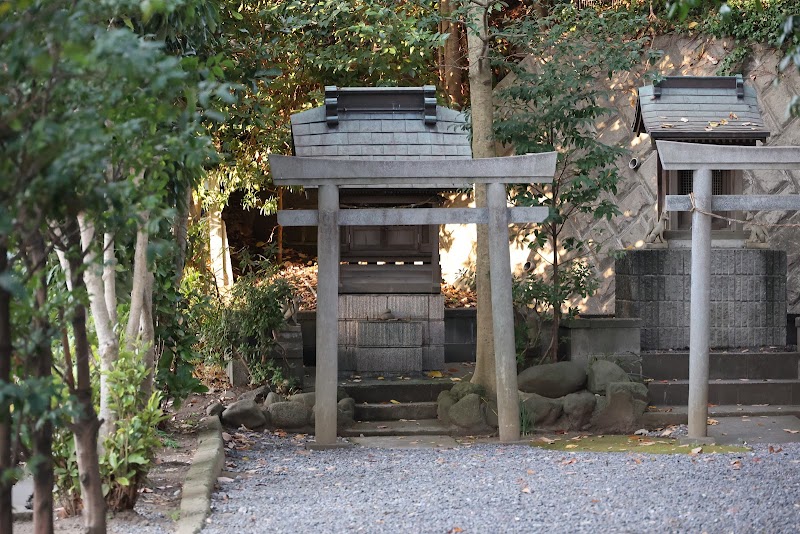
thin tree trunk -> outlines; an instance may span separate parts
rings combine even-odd
[[[175,258],[175,279],[176,287],[180,285],[182,279],[185,266],[188,247],[188,230],[192,200],[192,190],[187,188],[183,199],[179,199],[177,206],[178,210],[173,228],[173,232],[178,248]]]
[[[440,9],[442,19],[440,31],[444,34],[449,34],[440,51],[440,76],[444,89],[450,104],[460,109],[464,104],[464,81],[463,68],[464,64],[461,43],[462,30],[460,23],[450,20],[453,16],[453,2],[458,0],[441,0]]]
[[[11,455],[12,438],[10,406],[4,402],[0,407],[0,532],[11,534],[13,518],[12,507],[12,482],[10,477],[5,476],[6,472],[13,467],[14,461]],[[10,308],[11,294],[0,285],[0,385],[9,384],[11,377],[11,360],[12,354]],[[5,273],[9,268],[6,247],[4,243],[0,247],[0,274]]]
[[[469,65],[470,102],[472,125],[472,150],[474,158],[494,157],[492,79],[487,43],[488,29],[487,12],[486,8],[470,1],[468,18],[471,22],[467,29]],[[484,225],[477,225],[476,281],[478,302],[477,311],[477,328],[476,367],[472,382],[483,386],[491,397],[496,397],[496,371],[492,320],[488,249],[488,227]],[[486,185],[475,184],[475,198],[477,207],[486,207]]]
[[[146,229],[146,224],[149,217],[149,212],[144,212],[139,215],[141,219],[137,232],[134,255],[133,276],[129,317],[125,333],[125,344],[127,350],[132,351],[138,342],[142,311],[144,305],[146,285],[150,274],[147,263],[147,249],[149,241],[149,235]]]
[[[141,344],[145,347],[144,358],[144,363],[148,373],[142,388],[142,392],[145,398],[149,398],[153,391],[156,362],[155,361],[155,341],[153,307],[153,295],[154,275],[151,273],[147,273],[147,281],[144,288],[144,295],[141,319]]]
[[[553,310],[553,319],[551,335],[551,340],[548,357],[552,363],[558,362],[559,331],[561,319],[561,303],[560,298],[556,298],[552,304]],[[552,225],[551,235],[553,250],[553,271],[552,282],[554,291],[559,291],[560,277],[560,271],[558,251],[558,244],[557,223],[553,222]]]
[[[32,437],[34,463],[33,472],[34,498],[33,503],[33,525],[35,534],[51,534],[53,530],[53,491],[54,480],[52,451],[53,429],[52,424],[47,417],[45,421],[40,427],[33,430]],[[39,278],[35,293],[35,315],[33,321],[33,332],[47,333],[51,328],[45,311],[47,298],[46,246],[38,228],[34,227],[25,232],[24,240],[29,262],[28,267],[33,279]],[[52,351],[47,336],[43,334],[40,342],[36,348],[34,373],[37,378],[50,379],[52,371]],[[35,222],[23,221],[33,226]]]
[[[116,308],[116,304],[109,306],[103,280],[99,269],[96,263],[96,255],[93,249],[95,234],[94,228],[91,222],[87,220],[84,214],[79,214],[77,218],[80,229],[81,241],[86,267],[83,272],[85,286],[88,293],[91,313],[98,339],[100,358],[100,409],[99,416],[101,424],[99,441],[100,445],[113,427],[115,417],[109,405],[110,396],[108,387],[107,374],[113,367],[118,358],[119,352],[119,342],[113,326],[109,312],[110,307]]]
[[[77,371],[77,382],[73,384],[71,393],[77,400],[78,413],[74,417],[71,429],[74,435],[83,509],[84,525],[88,534],[106,534],[106,509],[100,473],[98,445],[98,433],[101,424],[95,412],[92,397],[91,368],[91,350],[87,332],[86,310],[80,299],[76,299],[76,303],[71,318],[75,347],[74,365]],[[73,228],[67,228],[66,234],[71,241],[69,249],[73,252],[67,273],[74,291],[80,295],[86,289],[81,274],[81,258],[74,252],[83,250],[79,236],[79,225],[76,218],[72,223]]]
[[[103,254],[104,261],[102,279],[104,290],[104,298],[109,319],[112,329],[116,326],[117,320],[117,312],[116,308],[117,304],[116,291],[116,269],[117,261],[115,253],[115,247],[114,236],[109,233],[104,233]]]

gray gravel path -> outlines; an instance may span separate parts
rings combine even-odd
[[[800,444],[783,444],[780,452],[770,453],[766,445],[754,447],[752,452],[729,455],[665,455],[574,453],[552,452],[529,446],[474,445],[448,449],[414,449],[398,450],[355,448],[329,451],[306,451],[303,436],[281,438],[268,434],[246,434],[253,442],[249,450],[228,451],[228,470],[239,472],[236,480],[223,483],[212,499],[212,513],[202,533],[241,534],[252,532],[395,532],[482,533],[509,532],[685,532],[800,533]]]

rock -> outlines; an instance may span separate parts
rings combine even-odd
[[[265,426],[267,422],[265,417],[261,410],[260,406],[251,399],[245,399],[234,402],[222,412],[221,417],[223,424],[235,427],[244,426],[249,429],[253,430],[261,428]]]
[[[641,399],[643,389],[624,383],[612,383],[608,385],[608,393],[606,397],[598,401],[597,407],[591,419],[591,427],[596,431],[606,433],[631,433],[640,427],[639,419],[647,407],[647,401]],[[636,385],[643,387],[646,398],[646,387],[641,384]]]
[[[351,426],[355,423],[354,414],[355,401],[349,397],[337,403],[337,429],[341,430],[342,429]],[[309,425],[313,427],[315,425],[316,405],[310,410]]]
[[[566,361],[556,363],[531,366],[518,375],[518,384],[519,390],[529,393],[533,393],[550,398],[558,398],[581,390],[586,383],[587,377],[583,365],[576,362]]]
[[[288,401],[301,403],[310,409],[315,405],[315,392],[309,392],[307,393],[300,393],[292,395],[286,398]]]
[[[306,427],[308,425],[310,414],[310,410],[303,402],[295,402],[287,401],[285,402],[276,402],[269,405],[268,410],[271,416],[272,425],[277,428],[290,429],[298,429]]]
[[[261,410],[264,415],[266,423],[264,424],[268,427],[272,427],[272,418],[267,406],[266,408],[263,404],[259,406]]]
[[[340,411],[340,413],[346,414],[350,419],[354,419],[355,405],[355,400],[349,397],[342,399],[337,403],[337,407]]]
[[[591,392],[585,390],[567,395],[563,399],[563,409],[566,419],[567,426],[571,430],[582,430],[589,424],[597,402],[597,397]]]
[[[636,382],[626,382],[615,382],[608,385],[606,393],[607,397],[620,392],[629,392],[635,400],[636,399],[647,402],[648,398],[648,389],[646,385]]]
[[[613,362],[606,360],[597,360],[590,365],[588,371],[587,389],[592,393],[601,394],[605,394],[608,384],[615,382],[629,382],[631,381],[628,375],[623,369]]]
[[[239,396],[239,400],[251,399],[258,403],[262,403],[267,395],[271,392],[269,386],[263,385],[259,387],[249,391],[244,392]]]
[[[470,393],[464,396],[449,409],[448,414],[451,421],[458,426],[463,428],[472,429],[482,428],[486,426],[481,407],[481,397],[475,393]]]
[[[485,396],[485,388],[480,385],[467,382],[460,382],[451,388],[450,393],[455,401],[457,402],[469,394],[476,394],[479,396]]]
[[[449,410],[456,402],[450,391],[443,391],[438,395],[437,402],[437,418],[445,424],[450,424]]]
[[[267,394],[262,406],[267,407],[276,402],[285,402],[285,398],[275,392],[271,392]]]
[[[527,420],[534,428],[548,426],[554,424],[559,418],[563,411],[563,399],[552,399],[531,393],[520,392],[521,409],[523,409]]]
[[[225,406],[218,402],[214,402],[207,407],[206,412],[207,416],[219,416],[225,410]]]
[[[490,427],[497,428],[499,427],[498,413],[498,407],[497,402],[493,400],[490,400],[482,404],[483,415],[485,420]]]

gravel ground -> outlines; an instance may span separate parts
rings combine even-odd
[[[507,446],[488,444],[461,446],[455,449],[408,449],[400,450],[355,448],[323,451],[305,451],[306,435],[282,437],[267,433],[239,435],[238,450],[228,451],[228,470],[237,472],[236,480],[224,480],[212,500],[212,513],[202,533],[241,534],[252,532],[438,532],[442,533],[547,532],[739,532],[800,533],[800,444],[784,444],[771,454],[766,446],[756,446],[752,452],[726,455],[666,455],[575,453],[556,452],[523,445]]]

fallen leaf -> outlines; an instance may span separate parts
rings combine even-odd
[[[379,376],[375,379],[380,380],[385,380],[385,377],[383,376]]]
[[[386,425],[378,425],[377,428],[380,429],[385,429],[389,427]]]
[[[719,121],[721,125],[725,125],[729,123],[728,122],[726,119],[722,119]]]
[[[449,379],[454,382],[460,382],[462,378],[452,377]]]
[[[733,112],[730,112],[729,114],[729,118],[733,120],[738,119],[738,115]]]
[[[674,125],[670,123],[662,123],[661,126],[661,128],[674,128]]]
[[[707,421],[707,425],[711,426],[718,425],[719,423],[719,421],[715,419],[712,418],[708,418]]]
[[[389,402],[392,404],[402,404],[399,401],[392,399]]]
[[[442,372],[440,371],[430,371],[426,373],[427,376],[431,378],[442,378],[443,376]]]
[[[643,428],[635,431],[634,434],[636,436],[642,436],[647,435],[648,431],[648,430]]]
[[[461,528],[456,526],[457,527],[454,527],[448,531],[448,534],[457,534],[463,532],[463,528],[462,530]]]
[[[530,488],[526,486],[521,490],[522,492],[527,494],[531,494],[531,490]]]
[[[742,126],[752,126],[753,124],[752,122],[748,121],[742,123]]]
[[[539,441],[549,444],[551,444],[555,443],[555,440],[548,438],[543,436],[543,437],[538,438]]]
[[[710,128],[715,128],[719,126],[719,122],[711,121],[710,120],[708,124]]]
[[[217,482],[221,484],[231,483],[235,480],[232,478],[221,476],[219,477],[217,477]]]
[[[738,460],[738,459],[731,462],[731,466],[734,470],[738,470],[741,469],[742,465],[741,460]]]
[[[687,25],[688,29],[694,29],[698,24],[698,22],[696,21],[692,21]]]
[[[579,446],[576,444],[568,444],[564,447],[567,449],[571,449],[576,448]]]
[[[532,475],[536,472],[534,470],[530,469],[528,469],[527,472],[528,475]]]
[[[691,454],[695,454],[693,455],[699,454],[703,452],[703,448],[701,447],[697,447],[690,450]]]
[[[640,442],[641,447],[642,446],[650,446],[655,444],[657,442],[653,441],[644,441]]]
[[[689,122],[689,119],[684,117],[683,117],[680,119],[682,123],[683,121],[684,123]]]
[[[576,459],[574,458],[569,458],[571,459],[563,460],[561,463],[562,466],[571,465],[576,463]]]
[[[775,449],[771,444],[768,449],[769,451],[769,453],[778,453],[783,451],[782,447]]]
[[[664,430],[660,435],[660,437],[666,437],[670,436],[673,432],[673,430],[671,429],[666,429],[668,430]]]
[[[796,434],[800,433],[800,430],[786,429],[782,429],[785,431],[792,434]]]
[[[233,437],[229,434],[225,432],[223,432],[222,435],[223,440],[226,442],[227,442],[233,439]]]

